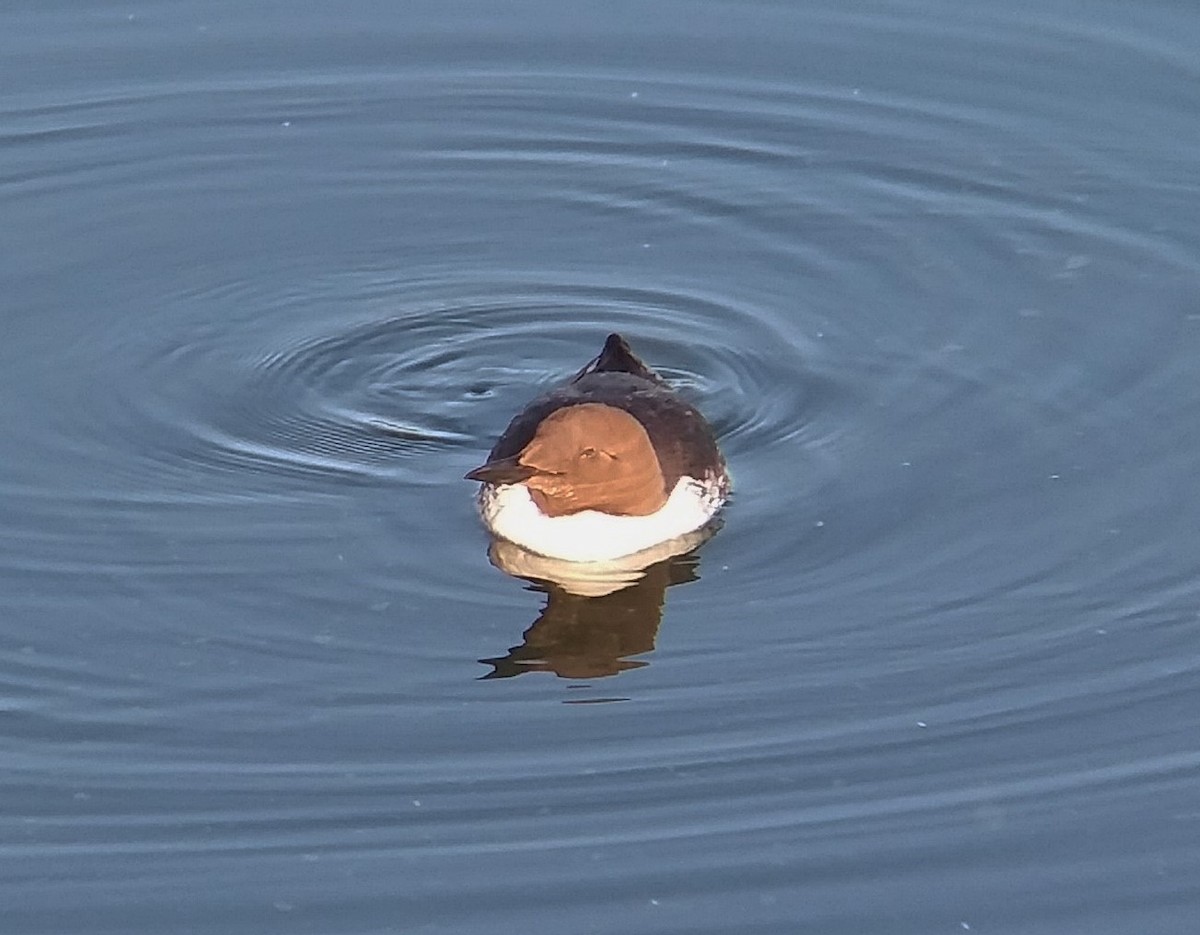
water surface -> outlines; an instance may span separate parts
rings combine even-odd
[[[0,902],[11,933],[457,932],[1192,933],[1200,914],[1200,550],[1200,421],[1199,13],[1185,3],[885,3],[433,4],[58,3],[0,12],[0,452]],[[608,330],[618,330],[714,421],[737,485],[723,528],[697,551],[660,562],[632,587],[594,598],[508,576],[493,566],[464,481],[516,409],[594,356]]]

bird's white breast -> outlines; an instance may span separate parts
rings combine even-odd
[[[724,486],[716,479],[699,480],[685,476],[678,481],[666,503],[655,513],[642,516],[619,516],[591,510],[555,517],[541,513],[524,484],[485,486],[479,496],[480,511],[486,525],[494,534],[541,555],[577,562],[605,561],[634,553],[700,528],[710,521],[724,502]]]

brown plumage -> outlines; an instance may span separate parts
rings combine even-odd
[[[626,341],[619,334],[610,334],[600,355],[583,368],[568,383],[531,402],[510,424],[492,449],[486,464],[465,475],[469,479],[495,484],[524,482],[534,492],[540,491],[547,502],[555,501],[552,512],[541,501],[537,505],[551,516],[587,509],[605,509],[600,505],[574,505],[602,496],[597,492],[578,491],[570,500],[567,484],[578,472],[571,472],[564,481],[559,462],[559,480],[551,473],[541,472],[524,453],[540,432],[543,436],[541,447],[547,447],[545,422],[550,418],[552,435],[566,429],[581,449],[596,443],[581,430],[583,425],[602,429],[614,439],[637,433],[619,414],[628,414],[642,429],[657,467],[657,475],[644,463],[630,472],[664,494],[657,504],[647,508],[654,498],[649,490],[642,492],[635,503],[627,491],[616,499],[622,510],[604,510],[632,514],[650,513],[659,508],[682,475],[699,478],[716,473],[725,474],[724,462],[712,432],[701,414],[674,394],[660,377],[635,356]],[[574,408],[590,413],[562,416],[557,413]],[[603,418],[595,414],[603,408],[617,411]],[[554,447],[570,447],[565,440]]]

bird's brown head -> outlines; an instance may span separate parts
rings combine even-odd
[[[646,430],[637,419],[620,408],[597,403],[584,403],[557,409],[541,421],[531,442],[513,458],[490,462],[469,473],[466,477],[488,483],[525,483],[537,507],[548,516],[562,516],[590,509],[617,515],[648,515],[660,509],[669,498],[660,464]]]

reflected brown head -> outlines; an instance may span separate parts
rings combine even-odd
[[[559,408],[542,420],[532,440],[515,458],[482,466],[467,477],[494,483],[524,482],[539,510],[550,516],[562,516],[590,509],[617,515],[647,515],[658,511],[668,499],[664,477],[650,438],[640,422],[622,409],[598,403],[585,403]]]

